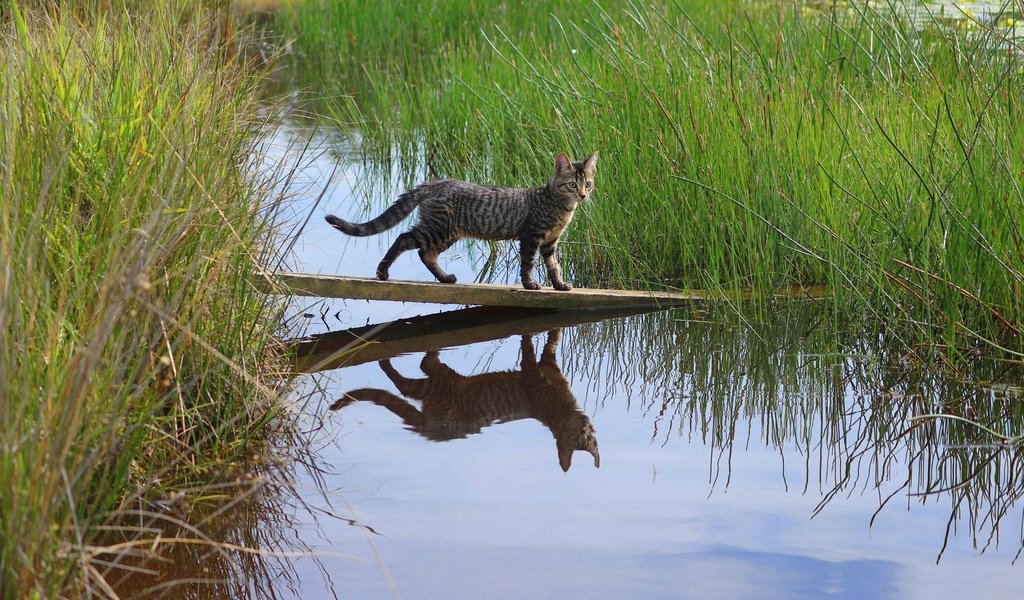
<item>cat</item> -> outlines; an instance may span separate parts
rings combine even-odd
[[[324,219],[336,229],[353,236],[367,236],[377,234],[394,227],[418,206],[420,210],[418,223],[397,238],[377,267],[376,275],[379,280],[388,280],[390,266],[401,253],[418,247],[420,258],[429,271],[442,283],[456,283],[456,277],[443,271],[437,262],[438,256],[461,238],[468,237],[486,240],[520,240],[521,285],[528,290],[541,289],[532,274],[535,256],[538,249],[543,257],[552,286],[557,290],[567,291],[573,288],[561,278],[561,267],[556,256],[560,236],[572,220],[578,203],[588,198],[593,190],[598,153],[594,152],[587,160],[574,162],[563,152],[556,157],[553,177],[544,185],[530,189],[479,185],[465,181],[447,180],[428,181],[400,195],[398,200],[379,216],[364,224],[355,224],[329,214]]]
[[[594,428],[587,416],[578,409],[575,398],[557,363],[556,351],[561,331],[556,329],[549,332],[538,363],[530,336],[521,336],[521,369],[517,371],[494,372],[470,376],[463,376],[444,364],[436,351],[427,353],[421,361],[420,368],[427,377],[423,379],[405,378],[387,360],[379,361],[379,366],[403,395],[421,401],[422,410],[418,409],[408,401],[385,390],[363,388],[351,391],[332,405],[331,410],[338,410],[360,400],[369,401],[386,408],[401,418],[407,426],[420,435],[433,441],[445,441],[464,438],[492,424],[532,418],[547,426],[555,438],[559,464],[563,471],[569,471],[574,450],[588,451],[593,456],[595,467],[600,467],[600,457]]]

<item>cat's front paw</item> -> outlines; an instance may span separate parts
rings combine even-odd
[[[523,287],[528,290],[537,290],[541,289],[541,285],[536,281],[531,280],[523,282]]]
[[[453,284],[457,282],[457,278],[454,274],[449,274],[437,279],[442,283],[449,284]]]
[[[569,291],[573,289],[572,285],[565,282],[559,282],[553,282],[552,285],[554,289],[561,291]]]
[[[389,275],[388,271],[384,270],[377,270],[376,275],[377,278],[382,281],[386,281],[389,279]]]

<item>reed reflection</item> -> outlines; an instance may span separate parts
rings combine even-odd
[[[562,329],[548,331],[539,361],[530,335],[521,336],[521,362],[518,370],[493,372],[467,376],[461,374],[442,362],[437,350],[426,353],[419,366],[426,378],[405,377],[386,359],[379,362],[380,367],[404,398],[385,390],[369,388],[354,389],[332,405],[332,410],[338,410],[357,401],[368,401],[385,408],[401,418],[408,428],[431,441],[446,441],[468,437],[493,424],[533,418],[550,429],[556,443],[558,462],[563,471],[569,471],[574,451],[585,451],[593,456],[595,467],[600,467],[600,458],[595,431],[590,419],[579,410],[574,394],[558,363],[556,353]],[[417,408],[409,399],[419,401],[421,408]]]
[[[321,478],[309,446],[299,436],[299,431],[284,424],[277,436],[266,439],[267,452],[248,462],[233,477],[192,490],[193,496],[152,501],[141,498],[137,504],[129,504],[112,513],[104,535],[95,546],[94,566],[112,587],[83,591],[82,597],[92,598],[220,600],[226,598],[245,600],[276,600],[292,597],[288,592],[301,582],[295,558],[304,555],[309,565],[327,577],[328,573],[319,556],[305,552],[309,549],[295,536],[302,524],[296,516],[308,507],[291,484],[298,478]],[[350,521],[372,533],[372,528]],[[186,509],[190,523],[182,521]],[[138,544],[139,539],[146,539],[146,545]]]
[[[732,469],[739,453],[757,443],[779,452],[782,482],[820,497],[813,516],[851,495],[870,493],[880,497],[878,512],[889,507],[945,503],[949,508],[948,520],[934,524],[945,530],[944,546],[935,549],[939,560],[955,536],[968,536],[968,545],[981,551],[998,549],[1000,541],[1016,549],[1015,560],[1024,552],[1024,451],[1021,366],[982,360],[954,379],[927,365],[942,358],[922,347],[911,354],[896,340],[877,335],[837,336],[829,332],[843,330],[827,322],[829,315],[813,307],[790,304],[756,322],[736,323],[727,314],[712,320],[682,311],[658,313],[576,327],[562,343],[565,370],[572,379],[601,382],[600,398],[613,398],[638,408],[651,422],[651,442],[659,445],[700,442],[710,447],[709,470],[712,491],[732,485]],[[877,515],[866,515],[869,526]],[[597,414],[606,408],[598,401]]]

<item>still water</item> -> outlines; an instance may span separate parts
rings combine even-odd
[[[232,594],[256,597],[347,598],[889,598],[1012,597],[1024,581],[1015,562],[1022,541],[1020,451],[1001,449],[988,435],[947,423],[915,423],[909,418],[946,408],[956,414],[997,416],[1021,401],[1017,387],[979,389],[912,377],[901,358],[876,339],[839,339],[827,333],[826,311],[809,301],[789,303],[755,319],[695,308],[630,316],[486,311],[429,305],[300,299],[292,306],[293,324],[320,342],[294,392],[304,451],[292,485],[256,505],[272,549],[293,552],[233,571]],[[270,160],[297,156],[304,143],[319,150],[303,159],[300,177],[287,184],[297,199],[282,218],[299,229],[289,268],[308,272],[368,276],[401,228],[370,238],[347,238],[321,220],[328,211],[354,220],[378,213],[402,186],[425,175],[366,169],[350,156],[343,137],[293,126],[280,130],[268,145]],[[483,271],[496,281],[515,279],[509,252],[500,248],[487,269],[490,247],[458,245],[442,256],[442,267],[469,282]],[[325,332],[353,328],[359,334],[397,337],[340,358],[329,354],[350,338]],[[412,251],[394,264],[393,278],[430,278]]]

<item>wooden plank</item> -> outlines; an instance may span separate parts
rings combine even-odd
[[[723,299],[727,296],[706,291],[646,291],[587,289],[574,289],[568,292],[561,292],[549,288],[533,291],[517,286],[493,284],[445,284],[433,282],[393,280],[385,281],[370,278],[292,273],[277,273],[267,277],[256,278],[265,284],[265,291],[275,292],[270,279],[275,280],[292,295],[339,298],[447,304],[563,309],[630,308],[662,308]],[[781,294],[796,297],[819,297],[823,294],[816,288],[798,288]]]
[[[505,338],[515,335],[533,335],[554,329],[645,313],[650,310],[625,309],[572,311],[499,307],[474,307],[316,335],[291,341],[295,372],[314,372],[339,368],[380,360],[402,354],[417,353]]]

